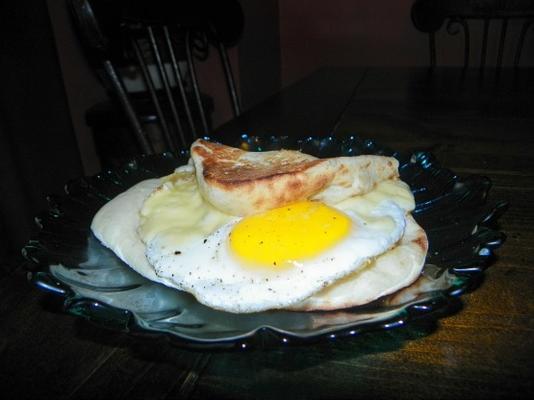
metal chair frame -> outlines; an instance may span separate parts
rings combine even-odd
[[[180,148],[186,148],[200,135],[209,135],[209,124],[203,104],[197,75],[195,50],[199,36],[210,34],[214,37],[213,32],[206,32],[194,27],[173,26],[168,23],[147,23],[138,21],[132,22],[121,22],[122,30],[128,38],[128,42],[153,106],[167,149],[178,152]],[[103,69],[105,82],[120,104],[143,153],[152,154],[156,151],[149,139],[116,65],[108,53],[109,40],[104,34],[96,18],[89,0],[71,0],[71,9],[79,31],[85,43],[96,56],[99,66]],[[214,42],[218,51],[235,117],[241,114],[241,108],[234,78],[225,45],[219,41]],[[187,81],[179,66],[176,45],[172,42],[172,28],[181,28],[185,39],[185,54],[189,76]],[[163,90],[157,90],[153,74],[150,73],[148,56],[155,63],[158,78]],[[150,53],[145,55],[140,45],[143,41],[149,45]],[[192,97],[185,92],[188,81],[192,87]],[[200,118],[200,128],[196,127],[194,115]],[[203,39],[205,45],[210,46],[205,35]],[[175,88],[170,81],[176,82]],[[170,70],[164,66],[170,64]],[[201,50],[209,51],[209,47]]]
[[[456,35],[459,31],[458,26],[463,31],[464,41],[464,68],[468,68],[471,49],[471,36],[469,28],[469,21],[483,21],[483,34],[480,52],[480,69],[485,69],[487,62],[487,57],[489,30],[491,22],[500,24],[499,44],[495,68],[502,69],[503,56],[509,23],[514,20],[523,21],[514,55],[513,64],[515,68],[519,66],[526,36],[530,28],[534,26],[534,2],[519,2],[515,5],[503,0],[470,1],[440,0],[416,0],[411,11],[412,22],[417,29],[428,34],[429,42],[430,65],[432,69],[437,66],[436,45],[436,34],[447,20],[446,28],[447,34]]]

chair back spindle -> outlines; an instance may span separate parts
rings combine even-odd
[[[203,133],[207,134],[209,130],[206,115],[201,103],[201,98],[196,69],[194,61],[194,39],[192,34],[189,30],[186,34],[186,42],[185,40],[186,48],[187,64],[190,73],[195,102],[197,107],[199,111],[199,115],[202,125]]]

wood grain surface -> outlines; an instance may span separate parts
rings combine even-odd
[[[507,236],[507,242],[497,251],[498,257],[475,290],[461,297],[446,314],[414,321],[405,327],[389,331],[373,332],[349,339],[301,347],[243,352],[211,352],[180,349],[160,339],[136,337],[103,329],[88,322],[62,313],[60,300],[30,286],[22,267],[0,279],[0,388],[10,398],[117,398],[121,399],[286,398],[398,398],[402,399],[453,398],[530,398],[534,393],[534,206],[534,70],[487,72],[483,77],[477,72],[458,69],[437,69],[431,74],[425,69],[329,68],[318,72],[275,95],[217,131],[229,141],[242,133],[304,136],[312,134],[359,135],[376,140],[397,150],[425,149],[434,152],[443,165],[462,175],[479,174],[488,176],[493,182],[489,201],[507,200],[511,206],[499,221],[499,227]]]

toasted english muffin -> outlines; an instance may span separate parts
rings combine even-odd
[[[232,215],[241,216],[249,215],[276,208],[295,201],[308,198],[320,191],[332,181],[335,175],[335,170],[327,160],[323,160],[295,151],[286,150],[263,152],[248,152],[238,149],[198,139],[191,147],[191,155],[196,171],[197,181],[202,194],[212,205],[224,212]]]
[[[198,185],[202,194],[206,200],[220,210],[231,215],[244,216],[266,211],[300,200],[311,199],[333,204],[352,196],[369,192],[379,181],[398,177],[398,162],[394,158],[368,155],[357,157],[341,157],[329,159],[321,159],[296,151],[285,150],[262,152],[249,152],[200,139],[191,146],[191,158],[195,168]]]

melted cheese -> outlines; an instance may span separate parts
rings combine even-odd
[[[164,240],[164,245],[171,246],[177,246],[191,242],[207,236],[234,218],[221,212],[203,199],[198,189],[195,178],[193,173],[188,171],[180,171],[165,178],[164,183],[147,198],[140,212],[140,221],[138,232],[143,242],[147,243],[157,236],[160,240]]]

